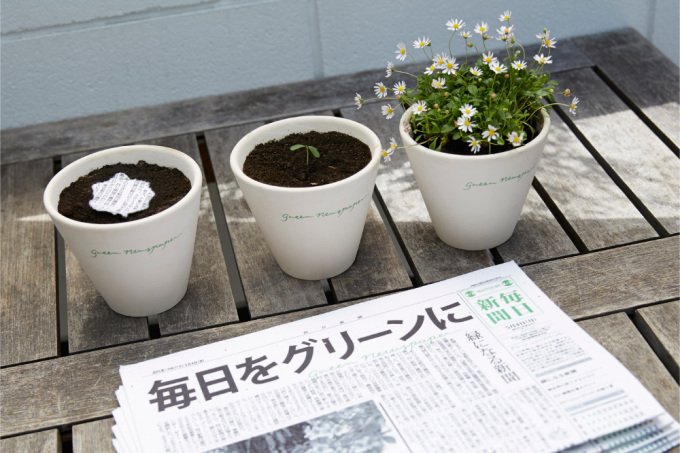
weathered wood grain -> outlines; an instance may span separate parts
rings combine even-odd
[[[70,247],[66,243],[66,288],[68,332],[68,342],[69,352],[76,352],[141,340],[149,338],[149,332],[146,318],[134,318],[121,315],[111,310],[80,266]],[[90,153],[89,152],[65,155],[62,160],[62,165],[65,166]]]
[[[505,243],[496,248],[505,261],[513,260],[521,264],[563,256],[572,255],[578,253],[577,248],[568,237],[558,222],[537,193],[532,187],[529,192],[520,217],[512,237]]]
[[[593,250],[658,236],[655,231],[559,117],[554,111],[551,115],[552,124],[549,139],[536,176],[557,206],[589,250]]]
[[[293,278],[284,273],[275,262],[233,176],[228,161],[232,148],[241,137],[262,123],[208,131],[205,136],[229,230],[240,275],[251,316],[258,317],[303,308],[326,304],[327,301],[321,281],[306,281]]]
[[[204,177],[194,253],[188,289],[184,298],[173,308],[158,315],[159,327],[162,335],[211,326],[238,320],[238,316],[216,227],[214,214],[206,182]],[[201,164],[201,160],[195,136],[191,134],[149,141],[148,143],[181,150]]]
[[[677,382],[680,378],[680,301],[676,301],[640,309],[635,312],[635,322],[639,329],[670,372]]]
[[[677,384],[629,319],[625,314],[621,313],[592,319],[579,322],[579,325],[621,362],[652,394],[677,421],[679,417],[678,409],[680,406],[680,392]]]
[[[396,251],[378,211],[371,201],[363,234],[355,262],[348,270],[338,276],[330,279],[338,301],[343,301],[401,289],[406,289],[412,286],[409,276]]]
[[[655,125],[677,145],[680,145],[680,130],[678,126],[679,100],[679,68],[674,64],[639,33],[631,27],[627,29],[574,38],[574,44],[585,54],[590,57],[605,74],[611,80],[653,121]]]
[[[0,271],[0,364],[7,365],[56,356],[58,352],[56,277],[54,228],[42,205],[42,194],[53,173],[52,159],[44,159],[35,162],[5,165],[1,169],[2,264]]]
[[[536,284],[571,317],[576,319],[626,310],[656,302],[676,298],[680,290],[680,257],[677,252],[680,241],[680,237],[674,236],[668,238],[645,242],[539,264],[525,266],[523,269]]]
[[[3,131],[3,151],[0,157],[3,163],[52,156],[89,149],[93,143],[103,147],[111,146],[124,142],[130,142],[248,123],[349,106],[356,91],[370,88],[383,71],[379,68],[352,74],[226,94],[154,106],[37,125]],[[587,56],[569,40],[562,40],[560,44],[560,57],[550,70],[562,70],[593,65]]]
[[[8,368],[2,370],[2,391],[0,395],[0,437],[109,416],[118,405],[114,392],[120,384],[119,367],[171,353],[248,333],[355,304],[357,300],[340,304],[323,306],[265,318],[164,337],[157,339],[101,349]]]
[[[4,453],[58,453],[62,452],[58,431],[54,428],[53,430],[43,431],[0,440],[0,450]]]
[[[677,176],[680,172],[680,161],[671,151],[606,85],[595,73],[589,70],[578,70],[556,74],[561,86],[570,87],[575,94],[583,100],[579,105],[578,113],[574,118],[575,124],[585,137],[606,160],[625,183],[668,231],[674,233],[680,231],[680,181]]]
[[[102,420],[74,425],[72,428],[72,444],[74,453],[89,453],[93,452],[102,453],[115,453],[112,441],[113,434],[111,429],[114,423],[112,418],[108,418]]]

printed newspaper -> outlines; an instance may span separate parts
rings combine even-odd
[[[680,427],[628,370],[574,323],[513,263],[506,263],[459,277],[238,337],[121,368],[122,385],[116,393],[121,407],[115,410],[114,447],[119,452],[165,452],[354,451],[358,452],[533,451],[665,451],[680,442]]]

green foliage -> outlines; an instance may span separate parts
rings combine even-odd
[[[290,151],[294,151],[305,148],[306,152],[306,161],[308,167],[309,165],[309,155],[311,154],[313,157],[318,158],[320,157],[320,154],[317,148],[311,145],[295,144],[290,147]]]
[[[462,20],[450,21],[446,24],[452,33],[449,43],[449,53],[454,39],[464,40],[466,55],[460,62],[445,52],[434,55],[429,38],[421,38],[413,43],[432,61],[424,73],[412,74],[394,68],[392,64],[388,64],[386,78],[398,73],[409,76],[413,82],[409,84],[407,78],[405,90],[392,89],[396,96],[391,98],[378,88],[381,83],[375,85],[376,101],[396,100],[405,110],[413,106],[414,110],[411,119],[411,132],[417,142],[439,152],[455,141],[462,141],[475,153],[481,149],[490,152],[508,145],[518,146],[535,135],[541,109],[557,104],[554,100],[557,85],[544,70],[545,66],[552,63],[550,52],[557,42],[546,28],[537,37],[542,44],[536,56],[527,56],[524,48],[515,41],[514,26],[510,25],[510,12],[506,10],[499,20],[502,24],[495,39],[502,41],[506,47],[495,55],[487,49],[486,42],[494,38],[488,35],[489,26],[483,22],[475,27],[475,32],[460,32],[465,25]],[[359,109],[366,102],[358,93],[354,102]],[[574,98],[570,105],[565,103],[574,114],[579,98]],[[403,46],[399,45],[402,55],[396,56],[400,60],[407,58]],[[383,109],[383,113],[388,119],[392,117],[385,114],[393,108],[388,104]],[[462,109],[472,107],[472,113],[466,115]],[[467,55],[472,48],[477,56]],[[572,95],[569,90],[564,90],[564,96]],[[474,42],[480,40],[481,48]]]

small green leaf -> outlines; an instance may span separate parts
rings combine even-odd
[[[302,148],[306,146],[301,144],[295,144],[297,145],[292,145],[290,148],[291,151],[294,151]]]
[[[476,95],[478,91],[478,89],[476,85],[469,85],[467,88],[468,92],[473,95]]]
[[[307,147],[309,151],[315,158],[319,158],[320,156],[320,154],[317,148],[311,145]]]

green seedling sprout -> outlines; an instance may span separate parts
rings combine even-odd
[[[309,155],[311,154],[313,157],[318,158],[320,157],[320,154],[317,148],[311,145],[295,144],[290,147],[290,151],[295,151],[304,148],[306,149],[306,159],[307,167],[309,167]]]

